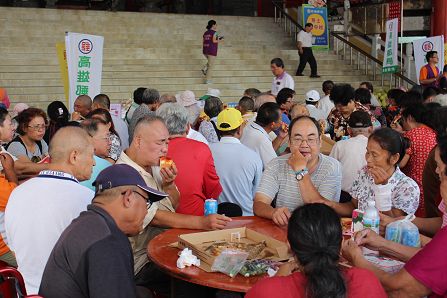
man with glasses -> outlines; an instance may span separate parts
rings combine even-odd
[[[147,206],[167,196],[166,194],[148,187],[137,171],[128,165],[121,164],[111,166],[100,173],[94,183],[96,192],[91,205],[65,229],[55,246],[47,262],[40,287],[39,294],[47,298],[66,297],[131,297],[138,297],[134,280],[132,250],[127,236],[134,236],[143,230],[143,221],[147,211]]]
[[[301,116],[292,121],[289,128],[289,144],[291,153],[274,159],[268,165],[264,172],[254,199],[253,208],[255,215],[273,220],[276,225],[283,226],[287,224],[293,210],[302,204],[320,202],[324,199],[338,202],[340,197],[342,176],[340,163],[336,160],[320,153],[321,141],[321,132],[319,123],[313,118],[306,116]],[[272,207],[272,202],[276,197],[276,207]]]
[[[92,170],[92,174],[89,180],[82,181],[80,184],[89,188],[94,191],[95,189],[92,184],[96,179],[99,173],[106,168],[112,165],[108,160],[104,159],[109,156],[110,146],[111,146],[109,129],[106,122],[100,119],[87,119],[82,122],[81,126],[91,137],[94,148],[94,156],[95,164]]]
[[[438,87],[439,83],[439,81],[442,77],[439,70],[437,66],[438,62],[438,55],[437,51],[431,51],[427,52],[426,57],[427,64],[423,66],[420,70],[419,82],[424,88],[432,86],[433,87]]]

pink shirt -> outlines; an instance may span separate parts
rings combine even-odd
[[[442,297],[447,298],[447,251],[446,247],[447,243],[447,226],[438,231],[434,238],[421,250],[412,258],[407,263],[404,268],[411,275],[417,280],[428,288],[432,290],[433,294],[431,297]]]
[[[261,280],[253,286],[244,298],[267,298],[271,297],[290,298],[305,298],[306,278],[301,272],[296,272],[289,276],[266,278]],[[387,297],[385,292],[379,281],[372,272],[364,269],[356,268],[351,268],[343,272],[347,286],[347,298],[362,297],[366,297],[383,298]]]

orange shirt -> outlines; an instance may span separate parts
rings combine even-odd
[[[426,80],[428,77],[428,71],[426,67],[426,65],[424,65],[420,70],[420,72],[419,81]],[[435,75],[436,78],[437,76],[438,78],[439,74],[437,67],[435,66],[430,65],[430,66],[432,70]]]
[[[7,203],[11,193],[13,190],[17,185],[14,183],[8,181],[4,176],[0,175],[0,255],[2,255],[10,251],[6,244],[4,240],[6,238],[5,231],[5,224],[4,220],[5,210]]]

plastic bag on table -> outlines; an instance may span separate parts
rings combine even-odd
[[[418,229],[416,225],[411,222],[414,218],[414,215],[407,215],[404,219],[393,222],[387,225],[385,239],[408,246],[415,247],[420,247],[420,237]]]
[[[244,265],[248,257],[248,252],[238,250],[230,249],[226,249],[221,252],[219,256],[217,256],[212,265],[211,270],[215,272],[221,272],[228,275],[232,277],[236,276]]]

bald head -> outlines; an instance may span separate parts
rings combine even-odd
[[[310,116],[308,109],[303,105],[296,104],[296,105],[292,107],[290,114],[292,120],[300,116]]]
[[[272,94],[268,93],[261,93],[255,98],[254,107],[254,111],[257,111],[264,103],[268,102],[272,102],[276,103],[276,99],[275,98]]]
[[[88,116],[87,115],[90,111],[92,107],[92,99],[87,95],[81,95],[77,97],[74,103],[74,111],[79,113],[80,114],[84,117]]]
[[[161,122],[164,126],[165,124],[163,118],[153,115],[149,115],[139,119],[135,127],[134,134],[134,138],[143,134],[147,134],[148,132],[148,127],[152,125],[154,123]]]
[[[51,140],[49,147],[49,153],[51,157],[53,163],[62,163],[66,162],[69,158],[70,154],[74,151],[83,151],[92,146],[90,137],[86,131],[81,128],[77,127],[63,127],[57,131]]]

